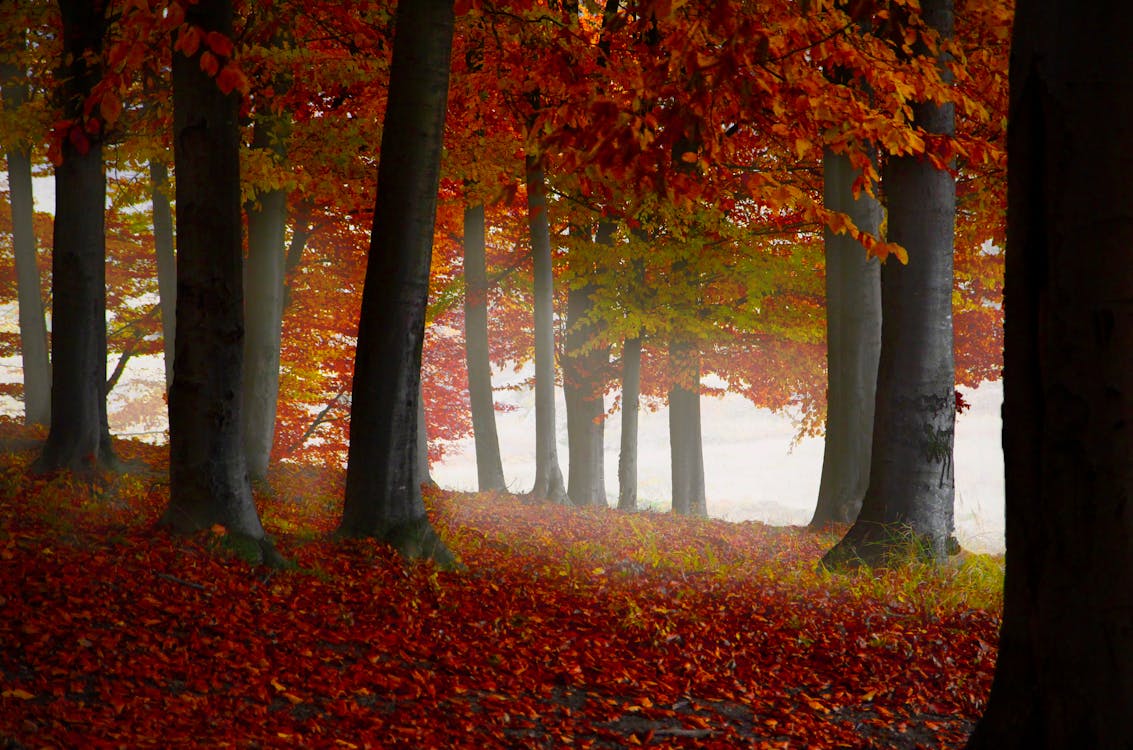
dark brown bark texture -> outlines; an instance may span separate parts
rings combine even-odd
[[[169,395],[170,451],[170,503],[161,522],[179,532],[190,532],[221,523],[233,534],[250,540],[258,547],[257,557],[272,562],[274,557],[253,503],[241,441],[241,388],[243,364],[243,325],[242,228],[240,199],[238,93],[223,94],[212,77],[202,72],[198,59],[178,53],[173,55],[174,152],[176,173],[177,294],[174,376]],[[232,36],[232,9],[230,0],[204,0],[186,8],[188,22],[208,31]]]
[[[823,563],[832,567],[861,564],[883,565],[912,550],[931,560],[943,560],[952,544],[954,489],[952,458],[955,416],[952,308],[955,183],[949,171],[935,169],[928,160],[907,156],[889,158],[882,174],[888,206],[889,239],[907,248],[909,259],[907,266],[890,257],[882,268],[882,345],[878,373],[869,486],[859,516],[844,539],[824,557]],[[914,122],[930,133],[953,133],[954,106],[923,103],[914,106]],[[921,5],[926,22],[945,36],[952,35],[952,0],[927,0]]]
[[[1006,479],[1006,588],[999,654],[989,704],[968,745],[973,749],[1133,748],[1133,569],[1133,321],[1133,216],[1128,181],[1133,167],[1133,99],[1129,95],[1133,61],[1127,46],[1133,23],[1126,4],[1111,1],[1083,5],[1062,0],[1021,0],[1017,6],[1010,73],[1011,90],[1008,144],[1008,224],[1005,293],[1004,448]]]
[[[862,245],[846,234],[835,234],[828,229],[825,234],[826,262],[827,369],[828,373],[827,412],[823,461],[816,510],[809,525],[818,529],[832,523],[852,523],[856,518],[868,486],[878,361],[881,344],[881,309],[880,264],[875,258],[868,258]],[[881,219],[881,207],[876,199],[863,192],[856,200],[851,188],[857,176],[847,156],[828,152],[824,155],[824,200],[826,208],[846,213],[862,231],[877,235]]]
[[[86,471],[117,464],[110,444],[104,389],[106,381],[105,258],[104,212],[106,187],[101,142],[92,136],[84,139],[65,138],[62,145],[62,163],[56,167],[56,202],[52,262],[52,343],[51,424],[47,442],[35,468],[41,471],[60,469]],[[84,103],[102,73],[99,67],[89,61],[100,56],[106,27],[102,3],[61,0],[64,63],[60,71],[63,117],[81,122]]]
[[[464,214],[465,338],[471,409],[478,476],[479,491],[500,491],[506,489],[498,438],[492,385],[488,325],[488,285],[485,253],[486,232],[484,206],[477,205],[466,207]]]
[[[423,0],[398,3],[388,105],[383,130],[374,221],[364,287],[355,362],[345,505],[339,533],[348,536],[372,536],[390,543],[408,557],[431,557],[445,565],[453,559],[428,522],[419,484],[418,431],[421,362],[454,18],[452,0]]]

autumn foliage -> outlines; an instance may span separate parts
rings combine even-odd
[[[337,542],[327,537],[339,515],[342,476],[324,469],[280,467],[257,500],[265,525],[294,567],[277,573],[243,565],[221,528],[173,541],[153,526],[167,502],[163,449],[121,442],[116,449],[133,471],[89,484],[64,475],[30,479],[25,468],[34,455],[34,437],[6,422],[3,433],[10,450],[0,456],[0,743],[16,747],[188,746],[433,747],[961,747],[989,690],[999,618],[1000,561],[973,556],[934,572],[920,567],[831,578],[814,570],[832,538],[797,529],[591,509],[577,510],[521,504],[516,498],[438,493],[429,496],[433,521],[468,570],[441,573],[429,564],[405,565],[389,547],[372,542]]]

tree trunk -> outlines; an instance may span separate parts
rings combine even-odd
[[[160,523],[180,532],[193,532],[218,523],[227,527],[230,536],[241,541],[241,549],[255,562],[278,563],[278,557],[265,536],[252,497],[241,440],[241,385],[243,361],[243,295],[239,153],[239,93],[223,94],[215,80],[201,69],[198,53],[191,58],[179,53],[172,55],[178,254],[175,359],[174,377],[169,396],[170,454],[170,503]],[[203,0],[186,8],[186,20],[206,33],[232,34],[232,0]]]
[[[890,157],[883,176],[888,205],[889,239],[906,247],[910,259],[906,266],[891,258],[882,267],[882,347],[879,365],[869,487],[857,520],[844,539],[823,557],[823,564],[833,567],[862,564],[885,565],[894,554],[909,554],[911,542],[917,554],[930,560],[941,561],[952,547],[954,485],[952,458],[955,414],[952,314],[953,263],[952,254],[955,212],[955,184],[951,174],[916,156]],[[953,133],[954,105],[915,104],[914,123],[931,133]],[[952,0],[932,0],[922,4],[925,20],[947,37],[952,35]]]
[[[417,420],[417,452],[418,464],[417,469],[418,473],[417,484],[435,486],[435,482],[431,477],[430,464],[428,453],[428,435],[427,420],[423,390],[419,388]]]
[[[548,211],[543,167],[538,157],[529,154],[526,158],[526,176],[529,225],[534,265],[535,371],[536,423],[536,476],[531,495],[537,500],[548,500],[555,503],[567,503],[568,499],[558,458],[557,449],[554,386],[553,276]]]
[[[466,207],[464,215],[465,333],[466,353],[471,409],[476,455],[479,492],[506,490],[498,438],[491,375],[487,303],[488,289],[485,252],[485,214],[483,205]]]
[[[167,392],[172,383],[176,332],[176,289],[177,279],[172,210],[170,202],[167,166],[163,161],[150,160],[152,215],[163,338],[163,348]]]
[[[248,258],[245,275],[246,288],[243,399],[243,443],[250,476],[254,479],[266,479],[274,437],[279,386],[281,334],[285,287],[285,233],[287,213],[287,191],[277,188],[259,192],[245,207],[248,223]],[[255,119],[251,148],[269,150],[277,163],[285,156],[288,125],[283,115],[259,114]]]
[[[579,288],[571,288],[568,293],[565,347],[563,363],[563,383],[567,416],[569,456],[567,494],[575,505],[607,507],[607,501],[604,478],[605,374],[609,360],[608,347],[595,344],[599,329],[589,318],[594,308],[595,285],[590,282]],[[601,246],[611,246],[616,225],[604,221],[599,223],[596,241]]]
[[[638,484],[638,427],[640,399],[640,380],[642,343],[640,337],[626,340],[623,345],[622,362],[622,401],[620,447],[618,471],[619,483],[619,495],[618,510],[635,510],[637,506]]]
[[[1123,124],[1133,122],[1133,102],[1126,91],[1133,69],[1126,42],[1133,28],[1126,4],[1111,1],[1086,7],[1068,1],[1023,2],[1017,5],[1011,57],[1011,118],[1008,136],[1008,225],[1005,286],[1004,431],[1007,566],[1002,627],[996,671],[986,712],[969,741],[970,749],[1133,748],[1133,579],[1133,435],[1130,431],[1133,370],[1128,366],[1133,346],[1133,268],[1130,264],[1133,230],[1128,184],[1133,145]]]
[[[878,363],[881,344],[881,311],[880,262],[867,256],[863,247],[847,234],[834,234],[828,228],[825,233],[828,389],[824,455],[816,509],[810,524],[811,528],[821,528],[831,523],[849,523],[856,519],[869,482],[870,457]],[[857,175],[848,157],[827,151],[824,156],[825,207],[848,214],[860,230],[877,235],[881,219],[881,208],[877,200],[863,192],[857,200],[852,197],[852,186]]]
[[[421,360],[449,73],[453,20],[453,0],[424,0],[398,3],[388,103],[383,130],[377,194],[356,350],[345,504],[339,534],[350,536],[373,536],[389,542],[407,557],[430,557],[447,566],[454,560],[429,524],[421,493],[417,451]]]
[[[668,396],[672,487],[672,511],[677,514],[707,516],[706,504],[700,400],[700,353],[695,345],[684,341],[674,340],[670,344],[670,360],[675,379]]]
[[[87,60],[100,58],[106,23],[100,5],[66,0],[60,2],[63,21],[64,64],[60,71],[64,118],[75,121],[74,137],[63,138],[61,163],[56,167],[56,205],[52,261],[52,337],[51,426],[45,449],[34,467],[38,472],[59,469],[86,471],[117,464],[110,445],[105,396],[107,344],[105,313],[105,243],[104,220],[106,187],[100,140],[86,136],[81,123],[84,103],[101,74],[101,69]]]
[[[17,278],[19,324],[22,362],[25,424],[50,425],[51,389],[51,374],[48,351],[48,342],[34,228],[34,200],[32,183],[30,146],[23,144],[11,147],[6,153],[12,223],[13,245]],[[26,76],[16,65],[6,63],[0,66],[0,77],[3,81],[2,98],[5,109],[15,111],[25,103],[28,94]]]

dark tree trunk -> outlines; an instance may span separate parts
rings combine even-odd
[[[52,336],[51,427],[45,448],[35,467],[38,472],[59,469],[86,471],[117,464],[110,445],[104,390],[106,381],[105,260],[104,212],[106,187],[100,140],[84,137],[86,148],[77,148],[76,139],[65,137],[62,146],[62,163],[56,167],[56,207],[52,261]],[[74,0],[61,0],[64,62],[61,72],[64,118],[76,120],[77,133],[84,132],[81,123],[84,103],[101,74],[101,69],[88,61],[100,57],[106,23],[100,5]]]
[[[809,526],[820,529],[831,523],[849,523],[856,519],[869,482],[870,457],[878,363],[881,344],[881,310],[880,263],[874,258],[868,258],[863,247],[847,234],[834,234],[828,228],[825,234],[828,391],[824,455],[816,509]],[[824,157],[824,197],[826,208],[848,214],[860,230],[877,235],[881,220],[881,205],[864,191],[857,200],[853,198],[852,186],[857,175],[848,157],[827,151]]]
[[[567,416],[569,456],[567,494],[575,505],[607,507],[607,501],[604,477],[605,375],[609,361],[609,348],[596,342],[599,332],[598,327],[589,319],[593,311],[596,287],[591,281],[578,288],[571,288],[568,293],[565,345],[563,364],[563,383]],[[616,225],[609,222],[599,222],[596,243],[605,246],[611,246]]]
[[[345,505],[339,533],[348,536],[373,536],[387,541],[408,557],[430,557],[447,566],[453,558],[430,526],[421,494],[417,451],[421,359],[449,73],[449,62],[454,21],[452,0],[398,2],[388,104],[383,129],[376,204],[362,303],[355,364]]]
[[[8,149],[6,156],[12,218],[13,247],[17,277],[19,328],[20,332],[25,418],[26,424],[50,425],[51,379],[48,344],[34,226],[34,203],[31,167],[31,150],[27,144]],[[13,111],[21,107],[27,99],[26,75],[15,64],[2,64],[0,68],[0,77],[4,82],[2,93],[4,108]]]
[[[567,503],[568,499],[558,458],[557,447],[554,388],[553,274],[548,212],[543,166],[537,156],[527,155],[526,160],[526,176],[529,226],[534,264],[535,384],[536,410],[536,476],[531,495],[535,500],[546,500],[556,503]]]
[[[259,192],[245,207],[248,223],[248,257],[245,275],[246,288],[243,399],[243,443],[250,476],[254,479],[266,478],[274,438],[279,385],[281,330],[284,301],[285,233],[287,214],[287,190],[277,188]],[[281,162],[285,155],[288,124],[283,115],[261,114],[256,117],[251,148],[269,151],[274,161]]]
[[[167,165],[162,162],[153,159],[150,163],[152,213],[162,326],[164,359],[167,391],[172,383],[176,333],[176,286],[177,282],[173,222],[169,191]]]
[[[239,94],[223,94],[214,79],[202,71],[197,54],[191,58],[179,53],[173,55],[174,152],[175,156],[178,254],[175,359],[174,376],[169,395],[170,453],[170,503],[161,522],[179,532],[193,532],[218,523],[227,527],[230,535],[249,542],[250,553],[258,561],[278,563],[278,557],[266,539],[252,497],[241,441],[241,385],[243,361],[243,295],[239,153]],[[232,36],[231,0],[203,0],[186,8],[187,21],[208,32]]]
[[[668,394],[672,489],[672,511],[677,514],[707,516],[706,504],[700,400],[700,354],[695,344],[674,339],[670,344],[670,360],[675,380]]]
[[[857,520],[845,538],[824,557],[823,564],[833,567],[861,564],[884,565],[896,551],[907,555],[911,542],[920,556],[941,561],[952,546],[954,487],[952,456],[955,415],[952,315],[953,261],[952,256],[955,210],[955,184],[951,174],[918,157],[890,157],[883,176],[888,205],[889,239],[908,249],[909,263],[904,266],[891,257],[882,267],[882,347],[879,365],[869,487]],[[915,104],[915,123],[931,133],[953,133],[953,105]],[[946,36],[952,35],[952,0],[930,0],[921,4],[926,22]]]
[[[487,304],[488,290],[485,252],[485,213],[482,204],[465,208],[464,217],[465,330],[466,355],[478,477],[478,487],[481,492],[506,489],[498,438],[491,375]]]
[[[621,385],[622,399],[621,428],[618,472],[619,482],[619,492],[618,509],[623,510],[635,510],[637,506],[638,484],[638,428],[640,393],[640,380],[642,343],[640,337],[625,340],[623,345],[622,364],[622,381]]]
[[[969,743],[970,749],[1133,748],[1133,568],[1133,435],[1131,431],[1133,301],[1133,213],[1130,209],[1129,180],[1133,149],[1125,124],[1133,122],[1133,100],[1127,95],[1133,67],[1127,41],[1133,28],[1126,4],[1112,1],[1086,6],[1064,0],[1022,1],[1017,5],[1011,58],[1008,151],[1008,224],[1005,291],[1004,448],[1006,484],[1006,585],[999,653],[988,706]]]

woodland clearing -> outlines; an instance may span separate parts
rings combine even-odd
[[[523,503],[522,497],[427,491],[433,524],[467,569],[446,573],[427,563],[404,563],[381,543],[332,539],[341,511],[341,476],[308,467],[281,465],[256,492],[263,523],[293,567],[274,571],[246,565],[221,528],[178,539],[154,527],[168,500],[166,449],[127,441],[115,446],[132,471],[82,482],[69,474],[29,478],[37,434],[5,421],[6,450],[0,460],[0,747],[578,747],[960,748],[984,707],[993,671],[1001,611],[1002,557],[963,554],[937,570],[911,561],[891,570],[832,575],[816,570],[816,562],[845,529],[817,535],[802,528]]]

